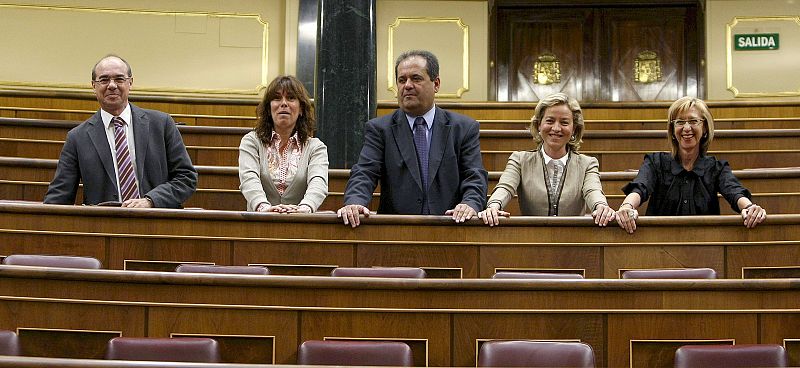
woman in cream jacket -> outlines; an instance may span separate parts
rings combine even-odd
[[[308,213],[315,212],[326,198],[328,191],[328,162],[327,147],[319,139],[312,137],[315,127],[314,112],[306,91],[301,82],[292,76],[279,76],[270,83],[258,108],[258,119],[255,129],[243,137],[239,149],[239,167],[240,189],[246,200],[248,211],[291,213],[299,212]]]
[[[513,152],[504,171],[487,204],[487,208],[479,213],[479,217],[490,226],[499,225],[499,216],[510,217],[509,213],[503,210],[514,196],[518,195],[521,213],[526,216],[577,216],[590,212],[599,226],[606,226],[615,216],[615,211],[609,207],[600,183],[598,162],[596,158],[578,153],[584,128],[582,112],[578,102],[562,93],[555,93],[540,100],[535,110],[530,129],[534,140],[538,145],[537,150]]]

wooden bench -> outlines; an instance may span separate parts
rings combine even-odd
[[[712,145],[712,153],[723,159],[728,159],[735,168],[783,167],[788,162],[799,162],[800,150],[795,143],[800,136],[800,129],[766,129],[762,130],[718,130]],[[580,152],[600,158],[602,170],[613,171],[638,168],[644,153],[668,148],[664,132],[641,130],[633,131],[586,131]],[[57,159],[65,136],[58,137],[60,130],[66,130],[72,125],[68,122],[45,122],[34,120],[0,118],[0,156]],[[238,146],[242,136],[251,130],[245,128],[179,126],[192,161],[195,165],[236,166],[238,161]],[[481,130],[481,146],[485,168],[491,171],[503,170],[510,153],[516,150],[534,149],[536,145],[526,130]]]
[[[800,184],[800,169],[764,170],[738,170],[734,172],[754,195],[754,201],[767,208],[770,213],[800,213],[800,193],[796,190]],[[48,185],[55,172],[56,161],[0,157],[0,167],[7,174],[0,178],[0,198],[13,200],[42,201]],[[198,189],[185,206],[221,210],[244,210],[247,206],[239,190],[238,170],[234,167],[214,167],[198,166],[199,180]],[[602,172],[601,181],[610,204],[615,208],[619,206],[624,198],[620,188],[635,177],[635,172]],[[335,211],[343,205],[343,195],[350,170],[332,169],[329,173],[329,196],[319,209]],[[490,172],[489,191],[493,190],[500,176],[501,172]],[[514,200],[509,204],[508,211],[515,215],[519,214],[518,202]],[[719,197],[722,213],[729,214],[729,204]],[[376,209],[380,190],[378,187],[371,208]],[[646,203],[641,209],[642,214],[646,211]]]
[[[191,125],[206,125],[251,127],[259,98],[219,98],[146,95],[134,91],[130,98],[132,102],[142,107],[168,112],[181,121]],[[0,91],[0,116],[24,118],[39,118],[83,121],[97,110],[96,98],[92,92]],[[608,121],[611,129],[620,129],[616,121],[657,121],[665,118],[670,102],[583,102],[582,108],[587,121]],[[790,118],[796,121],[800,114],[800,103],[793,101],[706,101],[717,120],[729,119]],[[464,102],[443,100],[437,102],[437,106],[468,115],[480,121],[529,120],[537,104],[528,102]],[[378,101],[377,116],[388,114],[397,108],[397,101]],[[764,123],[774,128],[798,127],[793,121],[777,120],[774,126],[767,119],[757,123],[753,128],[762,128]],[[650,129],[644,127],[635,129]]]

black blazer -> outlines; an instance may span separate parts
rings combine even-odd
[[[385,214],[421,214],[424,195],[413,136],[404,112],[398,109],[392,114],[370,120],[365,125],[364,142],[357,165],[352,166],[344,197],[345,204],[357,204],[368,206],[377,183],[380,178],[380,201],[378,212]],[[428,203],[431,214],[442,215],[460,203],[465,203],[477,211],[485,209],[488,176],[481,159],[479,140],[479,123],[464,115],[446,111],[437,107],[432,128],[429,155],[429,176]]]
[[[154,207],[180,208],[185,201],[195,192],[197,175],[178,131],[172,118],[163,112],[138,108],[131,103],[132,122],[136,151],[136,174],[140,193],[153,201]],[[83,182],[83,203],[89,205],[109,201],[119,201],[116,176],[111,151],[99,110],[96,114],[69,132],[60,156],[55,176],[49,187],[44,199],[44,203],[53,204],[74,204],[79,182]]]

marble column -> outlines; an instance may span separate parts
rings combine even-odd
[[[330,168],[348,168],[356,162],[363,142],[363,127],[365,122],[376,115],[376,0],[319,0],[318,6],[315,96],[317,123],[317,135],[328,147]]]
[[[314,77],[316,65],[315,61],[316,57],[316,48],[318,5],[318,0],[300,0],[298,6],[298,30],[296,72],[296,76],[303,84],[309,93],[313,95],[314,89]]]

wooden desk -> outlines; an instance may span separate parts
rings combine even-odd
[[[110,269],[123,269],[127,261],[205,262],[224,265],[269,264],[358,266],[414,266],[438,269],[447,277],[489,277],[498,269],[553,270],[576,270],[591,278],[618,278],[620,270],[640,268],[711,267],[723,278],[741,278],[746,269],[756,267],[763,274],[769,272],[763,267],[781,267],[794,273],[800,265],[800,215],[772,215],[756,229],[745,229],[739,216],[641,217],[635,234],[629,235],[618,227],[598,228],[589,217],[516,217],[501,220],[501,227],[489,228],[478,220],[456,225],[446,216],[424,216],[372,215],[356,230],[344,225],[334,214],[290,215],[219,211],[153,209],[149,210],[11,203],[0,203],[0,254],[26,253],[87,255],[98,258]]]
[[[411,343],[417,365],[444,366],[474,366],[479,343],[492,339],[578,340],[592,345],[598,366],[623,367],[630,365],[652,367],[671,365],[672,353],[679,345],[697,342],[738,343],[786,343],[791,356],[796,357],[798,346],[791,340],[800,337],[800,285],[797,280],[693,280],[689,281],[617,280],[445,280],[437,279],[409,280],[315,277],[216,275],[96,270],[45,269],[33,267],[0,266],[0,329],[20,329],[24,342],[50,346],[41,353],[55,355],[65,344],[63,334],[72,332],[82,338],[82,345],[72,347],[73,354],[96,355],[108,333],[130,336],[167,337],[174,334],[207,336],[223,339],[238,335],[246,339],[239,347],[224,345],[223,358],[258,363],[273,357],[262,350],[273,351],[275,364],[295,363],[297,346],[304,340],[330,338],[394,339]],[[241,347],[263,346],[260,357]]]

